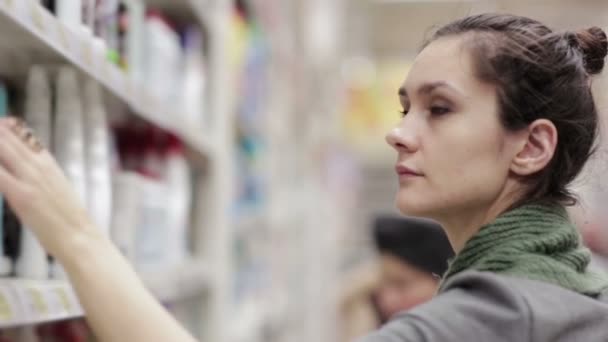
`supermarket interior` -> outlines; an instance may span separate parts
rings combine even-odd
[[[199,342],[256,342],[353,341],[378,327],[385,318],[374,292],[379,283],[382,238],[374,235],[374,227],[400,215],[394,203],[399,183],[395,170],[396,154],[384,137],[400,121],[402,106],[397,93],[424,41],[439,26],[468,15],[487,12],[510,13],[535,18],[555,29],[608,28],[608,1],[602,0],[49,0],[0,0],[0,116],[20,116],[57,160],[97,226],[108,236],[136,271],[146,288]],[[64,269],[43,247],[5,201],[0,203],[0,342],[98,341]],[[595,155],[571,187],[580,195],[580,202],[569,210],[586,246],[592,251],[592,265],[608,270],[608,215],[602,205],[608,200],[608,188],[602,183],[608,150],[600,135]],[[592,83],[602,128],[608,117],[608,77],[600,75]],[[434,253],[420,251],[416,259],[435,259],[444,240],[434,243]],[[413,234],[412,251],[420,245]]]

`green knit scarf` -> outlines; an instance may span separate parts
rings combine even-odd
[[[483,271],[547,282],[569,289],[582,294],[594,297],[608,289],[608,279],[602,274],[595,273],[587,269],[590,259],[590,251],[581,245],[578,232],[570,220],[564,207],[533,204],[523,206],[507,212],[497,218],[493,223],[483,226],[477,234],[466,243],[463,249],[451,262],[440,287],[440,293],[447,279],[465,270]]]

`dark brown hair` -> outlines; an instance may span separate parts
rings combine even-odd
[[[576,32],[556,32],[536,20],[518,16],[501,14],[481,14],[460,19],[440,28],[425,45],[445,36],[467,35],[466,46],[473,57],[476,76],[483,81],[496,85],[499,104],[501,121],[506,129],[515,131],[524,128],[535,120],[542,118],[548,119],[557,127],[558,143],[552,160],[543,170],[525,179],[530,185],[529,192],[518,204],[543,201],[568,205],[576,204],[576,197],[568,190],[568,186],[580,172],[586,162],[593,153],[598,132],[598,114],[591,91],[590,77],[602,71],[608,50],[608,41],[604,31],[596,27]]]

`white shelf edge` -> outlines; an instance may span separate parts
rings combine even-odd
[[[63,281],[47,280],[27,280],[21,279],[8,278],[4,279],[0,279],[0,328],[6,328],[37,324],[76,318],[83,317],[83,311],[73,290],[69,283]]]
[[[84,313],[74,290],[68,282],[57,280],[32,280],[13,278],[0,278],[0,329],[39,324],[84,317]],[[141,276],[143,283],[160,302],[169,303],[199,295],[209,288],[211,274],[207,264],[196,260],[191,260],[177,267],[160,272],[150,273]]]
[[[134,82],[121,70],[101,56],[95,55],[92,41],[86,40],[84,36],[78,35],[58,20],[35,0],[0,0],[0,13],[32,37],[44,44],[46,49],[61,57],[74,66],[86,75],[97,81],[111,94],[129,106],[136,115],[143,119],[170,131],[182,139],[197,155],[198,159],[208,160],[212,150],[209,141],[203,137],[203,128],[198,128],[187,121],[184,116],[171,117],[172,112],[168,103],[164,103]]]

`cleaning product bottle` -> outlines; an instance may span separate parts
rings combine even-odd
[[[64,66],[59,69],[56,82],[56,96],[55,117],[53,133],[53,150],[56,158],[59,164],[72,184],[83,204],[86,203],[87,196],[86,191],[85,160],[83,122],[82,106],[77,76],[76,71],[70,67]],[[53,274],[55,277],[62,278],[62,270],[54,265]]]
[[[84,90],[84,121],[87,176],[87,206],[93,220],[106,236],[109,236],[111,222],[112,200],[112,183],[111,178],[109,129],[108,127],[107,116],[101,96],[101,90],[98,83],[92,80],[86,82]]]
[[[10,274],[12,266],[10,258],[5,254],[4,246],[5,234],[3,227],[2,219],[4,215],[3,211],[4,207],[4,202],[0,194],[0,261],[0,276],[6,276]],[[8,103],[9,99],[8,92],[6,85],[2,82],[0,82],[0,117],[4,117],[8,115],[9,110],[8,107]]]
[[[34,132],[41,143],[48,148],[51,144],[51,121],[52,101],[49,77],[45,69],[40,66],[33,66],[30,70],[27,82],[25,108],[25,120]],[[21,243],[20,254],[17,260],[16,267],[16,276],[23,278],[46,279],[49,275],[49,266],[46,254],[39,242],[30,229],[23,229],[21,239]]]
[[[83,24],[83,5],[81,0],[57,0],[55,6],[57,18],[65,24],[72,29],[76,30],[80,30]]]
[[[182,42],[184,54],[184,64],[182,78],[179,83],[182,85],[182,102],[184,107],[184,111],[188,118],[188,122],[195,125],[199,128],[209,124],[205,116],[206,81],[205,58],[203,51],[203,36],[200,30],[194,27],[188,27],[183,34]]]
[[[174,266],[185,261],[187,254],[187,248],[188,232],[192,194],[192,180],[189,166],[185,157],[183,144],[175,135],[169,135],[169,141],[166,153],[166,170],[165,179],[167,183],[168,196],[171,200],[168,203],[168,208],[169,238],[167,250],[168,250],[168,262]]]
[[[126,58],[129,74],[136,84],[141,84],[145,79],[146,56],[143,52],[145,40],[144,34],[145,12],[145,4],[140,0],[127,0],[123,2],[128,8],[129,17],[128,15],[128,28],[126,40]]]

